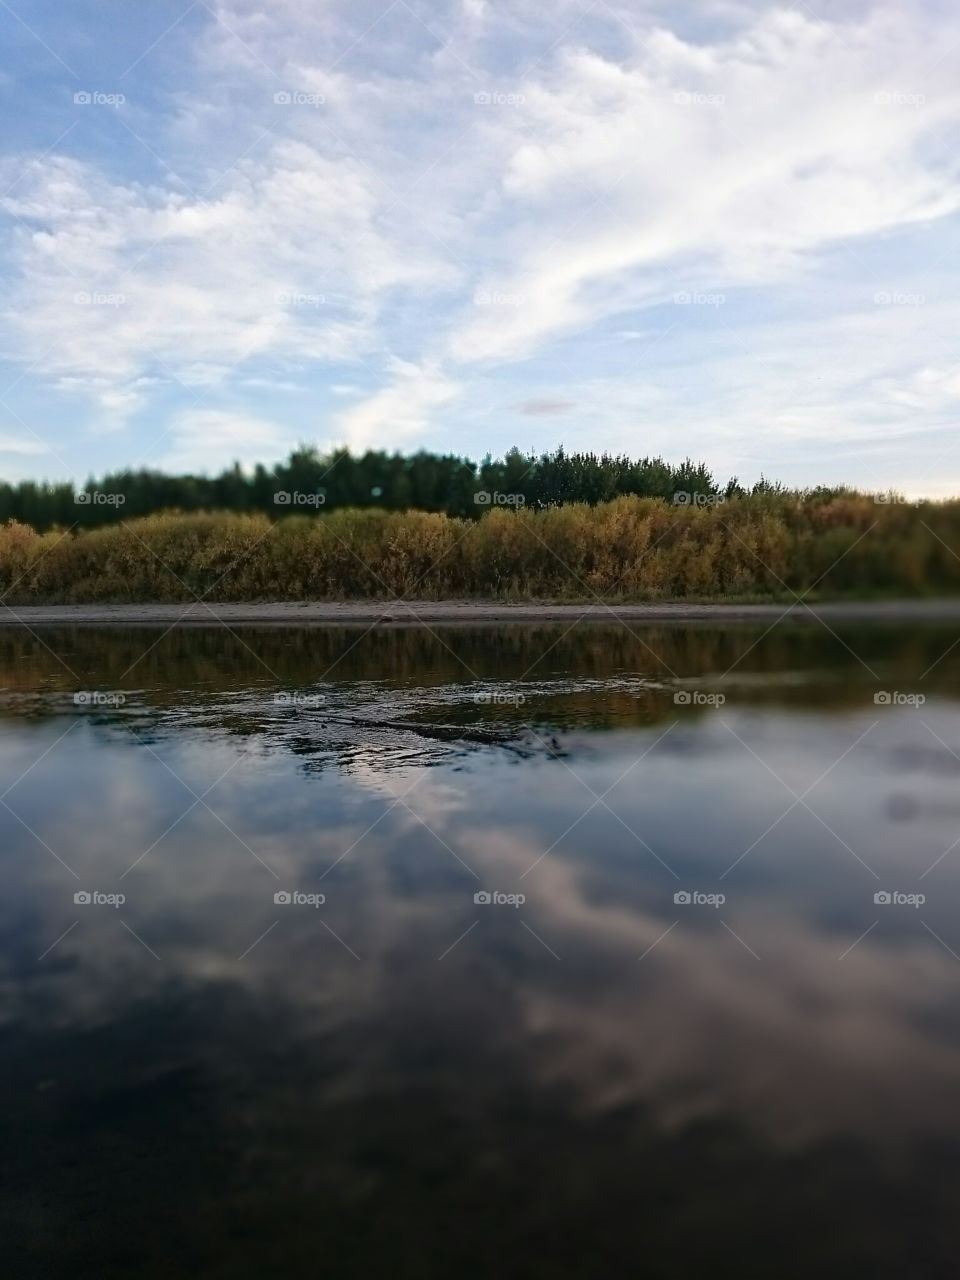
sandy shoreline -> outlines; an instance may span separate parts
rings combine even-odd
[[[172,627],[177,626],[348,626],[475,625],[559,622],[690,623],[743,622],[772,623],[780,619],[792,623],[815,622],[818,618],[827,623],[860,622],[960,622],[960,600],[762,604],[659,603],[607,605],[599,603],[557,604],[456,601],[434,602],[296,602],[54,605],[1,607],[0,625],[28,627],[63,625]]]

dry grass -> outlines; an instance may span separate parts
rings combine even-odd
[[[293,516],[276,523],[259,514],[163,514],[87,531],[38,533],[13,521],[0,528],[0,593],[7,603],[186,601],[199,594],[210,600],[308,599],[404,596],[425,599],[477,597],[552,599],[652,599],[782,597],[812,589],[816,596],[950,594],[960,590],[960,503],[884,505],[857,494],[816,502],[793,496],[767,495],[735,499],[705,508],[676,507],[655,498],[624,497],[592,507],[577,503],[541,511],[492,509],[479,522],[417,511],[338,510],[319,517]]]

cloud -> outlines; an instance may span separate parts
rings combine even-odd
[[[166,471],[178,473],[218,473],[237,461],[246,468],[260,462],[277,461],[294,447],[296,442],[289,431],[277,423],[241,412],[202,408],[196,408],[180,413],[171,429],[172,441],[167,448],[157,454],[157,463]]]
[[[379,447],[402,447],[426,429],[433,410],[454,400],[460,388],[435,368],[394,360],[391,364],[392,381],[381,390],[339,415],[336,424],[339,438],[355,449]]]
[[[450,355],[458,361],[502,361],[528,356],[551,338],[630,309],[658,304],[679,288],[771,285],[803,275],[820,249],[951,214],[960,209],[960,187],[937,144],[939,135],[960,120],[960,91],[945,61],[927,71],[922,93],[890,77],[890,67],[922,66],[928,59],[928,34],[908,14],[878,13],[838,38],[829,24],[777,9],[758,18],[752,26],[714,44],[687,42],[666,30],[639,30],[629,55],[619,61],[582,48],[562,48],[548,71],[515,86],[525,104],[498,124],[509,140],[502,173],[504,262],[477,285],[491,293],[508,277],[521,302],[472,312],[450,338]]]
[[[960,404],[960,369],[953,365],[945,368],[925,366],[912,372],[902,379],[885,379],[882,385],[885,397],[890,403],[916,410],[931,410],[952,407]]]
[[[210,200],[112,182],[88,164],[60,157],[33,163],[3,205],[15,217],[14,252],[20,274],[3,321],[11,352],[66,388],[86,391],[109,413],[123,415],[144,402],[146,376],[166,384],[210,388],[250,374],[260,360],[288,369],[349,364],[378,345],[378,313],[383,297],[395,288],[437,284],[448,268],[395,250],[374,225],[376,203],[371,176],[351,160],[333,160],[300,143],[277,142],[262,161],[241,163],[224,192]]]
[[[935,228],[960,210],[955,154],[960,136],[960,91],[949,59],[930,58],[925,7],[845,5],[840,19],[752,3],[594,7],[560,0],[548,12],[527,0],[438,0],[427,29],[405,5],[383,13],[370,33],[368,13],[338,0],[319,6],[304,0],[224,0],[174,30],[139,68],[149,92],[110,118],[85,108],[60,147],[0,163],[1,208],[8,214],[0,352],[25,371],[22,387],[51,385],[96,404],[103,429],[170,409],[179,424],[198,390],[205,404],[228,415],[245,392],[269,399],[342,396],[328,428],[357,446],[411,443],[443,422],[461,428],[495,402],[545,422],[564,412],[565,439],[583,430],[576,414],[589,404],[591,443],[616,448],[640,411],[671,454],[693,451],[701,439],[737,458],[821,439],[858,443],[876,429],[902,434],[924,423],[941,430],[953,400],[951,353],[932,323],[934,306],[877,317],[860,304],[878,289],[896,289],[920,258],[938,257],[938,282],[949,295],[957,283],[946,237],[931,256]],[[724,311],[673,304],[679,294],[726,296]],[[960,20],[937,13],[939,45],[949,49],[960,37]],[[475,449],[493,447],[489,413]]]
[[[41,440],[27,436],[22,437],[0,434],[0,454],[4,454],[20,456],[30,456],[47,453],[47,447]]]

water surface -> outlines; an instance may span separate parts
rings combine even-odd
[[[960,1132],[960,645],[940,627],[647,627],[581,626],[350,630],[46,630],[0,633],[2,1080],[7,1134],[2,1223],[7,1274],[92,1276],[697,1276],[954,1275]]]

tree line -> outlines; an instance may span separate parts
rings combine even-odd
[[[632,458],[604,453],[555,451],[537,456],[513,448],[498,460],[487,455],[479,464],[460,456],[422,451],[409,455],[372,450],[356,456],[344,447],[322,455],[315,447],[301,446],[272,470],[260,464],[246,472],[237,463],[217,476],[169,475],[149,469],[113,471],[99,478],[91,477],[81,490],[72,484],[25,481],[14,484],[0,482],[0,522],[15,520],[41,531],[57,526],[92,527],[164,511],[201,511],[263,512],[275,518],[294,511],[310,515],[337,508],[375,507],[396,510],[415,509],[471,518],[495,506],[526,506],[537,510],[579,501],[594,505],[625,494],[703,503],[746,493],[734,477],[721,488],[705,464],[686,459],[676,466],[659,457]],[[784,491],[761,479],[751,492]]]

